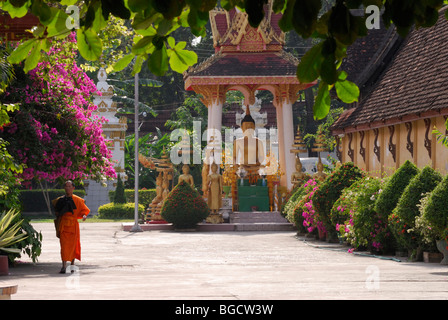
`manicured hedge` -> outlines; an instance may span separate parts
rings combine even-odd
[[[375,212],[379,213],[386,220],[395,208],[402,194],[409,183],[411,179],[419,173],[419,169],[411,162],[407,160],[397,169],[388,182],[385,186],[383,191],[379,195],[377,200],[375,204]]]
[[[36,189],[34,190],[21,190],[20,193],[19,198],[22,204],[23,212],[46,212],[48,211],[46,203],[41,189]],[[65,189],[49,189],[49,195],[50,201],[59,197],[65,194]],[[84,190],[75,189],[74,194],[83,198],[84,198],[86,194]]]
[[[440,240],[448,238],[448,174],[443,179],[432,192],[429,197],[425,209],[424,207],[423,215],[431,224],[437,234],[439,238],[436,240]]]
[[[442,175],[427,165],[426,167],[421,170],[420,173],[413,177],[405,189],[392,213],[389,217],[389,222],[390,228],[394,236],[397,241],[398,245],[408,250],[415,250],[422,244],[422,240],[418,233],[415,230],[409,231],[415,227],[415,219],[420,213],[418,206],[423,195],[434,190],[434,189],[442,180]]]
[[[146,189],[144,190],[139,190],[139,204],[142,204],[146,209],[148,206],[155,197],[156,195],[156,190],[154,189]],[[134,200],[134,196],[135,194],[134,189],[125,189],[125,196],[126,200],[128,203],[133,202],[131,203],[135,202]],[[109,191],[109,198],[110,202],[114,202],[115,192],[115,190],[111,190],[113,191]]]
[[[98,212],[98,218],[103,219],[133,219],[135,216],[135,204],[133,203],[119,204],[109,203],[99,207]],[[139,204],[138,208],[139,216],[143,213],[145,209],[143,205]]]

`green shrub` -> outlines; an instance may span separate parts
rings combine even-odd
[[[156,196],[156,190],[154,189],[140,189],[138,193],[139,195],[139,204],[142,204],[146,209],[148,206]],[[125,189],[124,193],[125,193],[126,202],[135,202],[134,200],[135,194],[134,189]],[[115,195],[115,190],[111,190],[110,192],[109,190],[109,201],[113,203]]]
[[[381,215],[386,220],[395,208],[402,194],[409,183],[411,179],[419,173],[419,169],[411,162],[408,160],[397,169],[388,182],[385,186],[383,191],[379,195],[375,205],[375,211]]]
[[[433,191],[436,186],[442,181],[442,175],[427,165],[426,167],[421,170],[420,173],[413,177],[405,189],[391,215],[389,215],[389,223],[390,229],[400,247],[404,248],[410,251],[416,250],[424,244],[421,236],[413,230],[415,226],[415,219],[420,214],[418,206],[423,196],[427,193]]]
[[[319,188],[312,197],[313,205],[330,238],[333,239],[337,238],[337,234],[335,228],[336,226],[332,224],[330,216],[331,210],[334,204],[339,198],[343,190],[344,189],[350,186],[356,181],[364,177],[364,173],[356,166],[353,163],[349,162],[344,164],[335,171],[323,181]]]
[[[109,203],[104,205],[103,205],[98,208],[98,218],[103,219],[134,219],[135,215],[135,204],[133,203],[118,204],[114,203]],[[143,213],[145,209],[143,205],[139,204],[138,207],[138,212],[140,216]]]
[[[284,204],[282,204],[281,212],[282,216],[283,216],[288,219],[292,214],[293,216],[294,209],[297,204],[306,192],[306,188],[302,185],[303,186],[296,187],[292,192],[290,196],[287,201],[286,200]]]
[[[119,174],[117,180],[117,185],[115,191],[113,202],[116,204],[122,204],[126,203],[125,191],[123,183]]]
[[[381,193],[382,189],[385,184],[385,180],[375,177],[367,177],[354,183],[349,189],[344,191],[344,195],[349,198],[347,200],[353,202],[350,206],[349,218],[339,230],[346,233],[340,233],[346,237],[347,241],[357,249],[364,248],[376,253],[388,253],[393,249],[394,244],[387,225],[387,219],[383,219],[374,209],[376,200]]]
[[[300,187],[300,191],[298,188],[295,195],[296,198],[293,203],[290,204],[290,208],[287,213],[286,217],[289,222],[293,223],[299,232],[306,232],[309,231],[305,228],[304,223],[305,220],[302,213],[306,210],[305,204],[309,202],[312,195],[311,191],[312,192],[316,186],[317,187],[320,181],[316,179],[310,179]]]
[[[167,197],[162,207],[161,214],[162,218],[166,221],[173,224],[174,227],[178,229],[187,228],[194,228],[196,224],[204,220],[209,214],[210,210],[206,202],[198,192],[190,187],[190,185],[182,181],[174,187]]]
[[[35,189],[33,190],[20,190],[19,198],[21,202],[23,208],[23,212],[49,212],[41,189]],[[59,197],[65,194],[65,189],[48,189],[50,201]],[[75,189],[73,193],[78,196],[84,198],[86,194],[85,190]]]
[[[429,196],[427,203],[423,211],[423,216],[432,226],[434,230],[438,237],[437,241],[448,238],[448,175],[446,175],[442,181],[437,185]]]

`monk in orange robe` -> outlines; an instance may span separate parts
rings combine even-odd
[[[57,216],[59,217],[56,225],[57,235],[60,239],[62,266],[60,273],[65,273],[66,269],[66,262],[70,261],[73,267],[75,259],[81,260],[81,254],[80,235],[78,219],[83,219],[84,222],[90,210],[85,204],[83,199],[73,194],[74,186],[73,181],[67,181],[64,186],[66,195],[57,199],[55,203],[55,208]]]

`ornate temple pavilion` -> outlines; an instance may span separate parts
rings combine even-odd
[[[265,7],[265,18],[257,29],[249,25],[246,13],[234,9],[228,12],[222,9],[218,8],[210,12],[210,19],[212,30],[215,50],[215,54],[202,63],[188,70],[184,76],[186,90],[192,90],[202,95],[202,101],[208,108],[208,128],[221,131],[222,125],[222,108],[225,101],[226,92],[230,90],[238,90],[244,94],[246,104],[252,106],[255,102],[255,91],[260,90],[268,90],[272,93],[274,98],[273,102],[276,108],[279,150],[279,163],[285,174],[281,180],[281,185],[291,188],[290,176],[294,171],[294,155],[289,152],[294,140],[292,105],[297,99],[298,92],[315,84],[301,84],[296,77],[296,70],[299,61],[283,50],[285,36],[278,26],[278,22],[282,15],[272,12],[272,0]]]

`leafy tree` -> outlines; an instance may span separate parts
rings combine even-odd
[[[43,190],[47,189],[45,184],[67,179],[78,181],[89,179],[100,181],[116,177],[111,159],[112,155],[102,134],[102,125],[107,120],[93,115],[97,107],[91,101],[91,95],[97,92],[95,85],[77,65],[74,60],[75,55],[74,46],[75,39],[73,34],[64,41],[57,42],[50,47],[48,57],[26,75],[19,67],[15,69],[17,78],[2,97],[2,101],[22,104],[19,110],[10,113],[11,122],[1,135],[9,144],[8,149],[17,161],[26,166],[18,176],[23,180],[22,185],[29,186],[33,180],[39,182]],[[48,196],[46,197],[48,207],[51,212]]]
[[[197,54],[185,49],[187,42],[177,41],[170,35],[180,27],[189,27],[194,36],[204,36],[208,19],[208,12],[218,5],[217,0],[196,1],[192,0],[121,0],[112,2],[104,0],[81,1],[71,0],[29,0],[17,1],[7,0],[0,3],[0,8],[12,17],[22,17],[29,11],[39,18],[40,23],[33,31],[34,38],[26,41],[17,48],[11,56],[10,61],[16,63],[25,59],[25,72],[34,69],[42,55],[49,50],[47,38],[64,38],[72,31],[66,28],[66,22],[72,20],[66,12],[67,5],[76,5],[79,9],[79,26],[77,30],[78,48],[81,55],[87,60],[99,60],[103,53],[103,42],[99,35],[112,15],[129,23],[138,35],[134,39],[131,52],[119,60],[114,66],[114,71],[120,71],[136,58],[133,68],[134,73],[139,72],[145,60],[153,75],[164,75],[169,69],[181,73],[197,62]],[[346,50],[357,38],[367,35],[366,20],[372,18],[367,14],[363,17],[354,16],[349,10],[374,5],[383,10],[382,18],[387,28],[394,24],[401,36],[405,37],[412,27],[432,27],[440,17],[438,11],[447,0],[416,0],[412,1],[400,0],[337,0],[333,6],[326,6],[332,2],[316,0],[273,0],[273,11],[284,14],[278,25],[284,32],[293,31],[304,39],[313,38],[322,40],[307,51],[297,69],[298,79],[304,84],[320,79],[319,90],[314,106],[313,114],[316,119],[323,119],[330,109],[330,89],[334,88],[339,99],[346,103],[356,102],[360,91],[355,84],[347,80],[347,73],[339,68],[346,54]],[[269,0],[221,0],[219,4],[227,10],[237,7],[247,13],[250,25],[257,28],[264,16],[263,5],[267,4]]]
[[[124,190],[124,186],[120,175],[118,175],[117,182],[117,184],[114,196],[114,201],[112,201],[116,204],[123,204],[127,202],[126,199]]]

